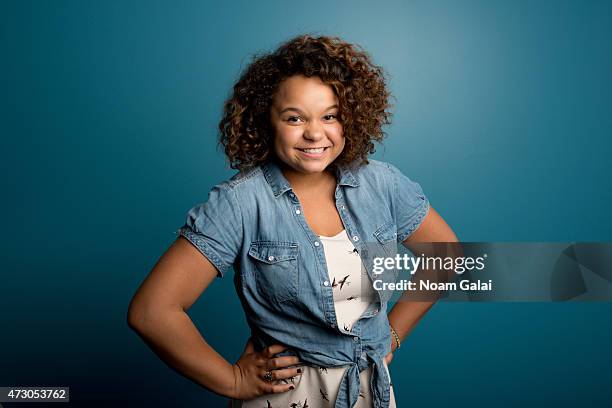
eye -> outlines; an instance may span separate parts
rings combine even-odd
[[[291,116],[286,119],[286,120],[291,123],[298,123],[299,120],[304,120],[299,116]]]
[[[329,115],[325,115],[324,118],[326,120],[332,120],[337,119],[337,115],[333,114],[327,114]]]

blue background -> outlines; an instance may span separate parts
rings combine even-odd
[[[127,305],[136,288],[171,242],[189,207],[206,199],[209,187],[233,174],[216,145],[216,129],[223,103],[239,73],[255,52],[269,50],[288,38],[304,32],[335,35],[363,46],[389,74],[389,85],[395,96],[394,119],[386,142],[373,157],[393,163],[422,186],[434,206],[464,241],[612,241],[611,201],[612,3],[607,1],[450,1],[386,2],[253,2],[17,1],[0,3],[2,176],[2,260],[0,290],[0,386],[70,385],[74,405],[94,406],[93,400],[112,402],[113,406],[222,406],[224,401],[167,368],[125,324]],[[440,303],[429,312],[397,353],[391,367],[399,407],[426,406],[607,405],[612,395],[612,305],[608,303],[522,303],[488,304]],[[216,280],[189,312],[206,339],[231,362],[236,361],[249,334],[231,279]]]

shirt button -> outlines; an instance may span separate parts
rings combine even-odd
[[[357,236],[353,236],[353,241],[358,241],[359,239],[359,237]]]
[[[320,245],[318,241],[315,241],[314,244],[317,248],[319,245]]]
[[[327,280],[323,282],[324,287],[325,286],[328,286],[329,284],[329,280],[328,282]]]
[[[275,259],[274,256],[269,256],[268,259],[269,261],[273,261]]]
[[[345,206],[343,205],[342,204],[340,208],[343,210],[345,210]]]
[[[301,214],[301,212],[299,209],[294,212],[297,214]]]
[[[359,337],[355,336],[354,338],[353,336],[353,341],[356,342],[359,340]]]

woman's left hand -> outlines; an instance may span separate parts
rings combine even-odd
[[[393,352],[388,353],[385,357],[384,360],[387,365],[389,365],[391,361],[393,358]]]
[[[394,346],[394,341],[392,337],[391,342],[391,351],[385,356],[384,361],[388,366],[393,358]]]

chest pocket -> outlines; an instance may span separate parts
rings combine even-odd
[[[251,243],[248,254],[252,258],[257,270],[255,278],[256,283],[259,293],[270,301],[277,303],[283,302],[296,297],[298,293],[298,244],[294,243],[267,241],[256,241]]]
[[[384,224],[378,228],[374,233],[374,235],[379,243],[383,248],[386,254],[394,256],[397,252],[397,235],[396,226],[394,222],[391,221]]]

